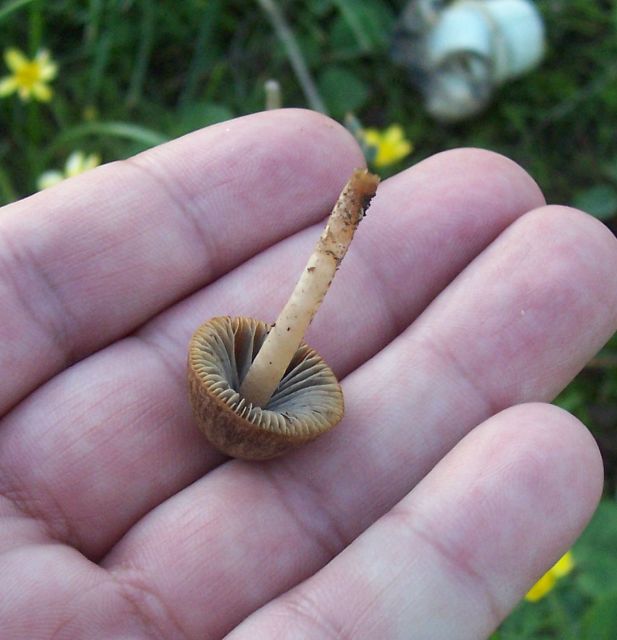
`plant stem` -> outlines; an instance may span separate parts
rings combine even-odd
[[[276,0],[256,0],[262,9],[267,15],[270,20],[277,35],[285,48],[290,63],[300,84],[311,109],[326,114],[327,110],[325,105],[318,92],[304,59],[296,39],[292,31],[275,1]]]
[[[42,8],[40,0],[36,0],[30,7],[29,16],[29,36],[28,36],[30,52],[32,56],[36,55],[41,46],[42,40],[43,29]]]
[[[285,373],[332,281],[368,205],[375,192],[379,179],[365,170],[356,170],[341,192],[320,238],[288,301],[264,341],[241,385],[240,394],[255,405],[265,407]]]
[[[156,4],[146,0],[142,5],[142,17],[140,31],[140,40],[131,77],[129,88],[125,102],[128,108],[132,108],[137,105],[141,98],[155,38]]]
[[[184,108],[194,100],[198,90],[200,81],[205,77],[209,76],[207,92],[218,65],[224,66],[225,60],[217,60],[216,55],[209,46],[209,42],[214,38],[213,34],[220,23],[223,3],[219,0],[210,0],[205,3],[202,15],[200,19],[196,37],[193,44],[193,51],[191,60],[187,68],[185,83],[176,105]],[[206,101],[210,98],[206,96]]]
[[[21,8],[25,5],[37,0],[12,0],[14,1],[6,2],[0,9],[0,21],[15,11]]]
[[[39,149],[42,137],[42,131],[39,106],[36,100],[32,100],[27,106],[27,134],[28,140],[27,152],[31,179],[34,181],[41,171],[41,156]],[[40,0],[36,0],[29,8],[29,20],[28,25],[29,29],[28,38],[29,47],[31,55],[35,56],[41,47],[43,30],[42,9]]]
[[[605,355],[599,355],[589,361],[586,366],[588,368],[595,368],[602,369],[617,368],[617,354],[607,354]]]
[[[278,81],[273,79],[269,79],[264,83],[265,97],[265,109],[268,110],[280,109],[282,105],[281,87]]]

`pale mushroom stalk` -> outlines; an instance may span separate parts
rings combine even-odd
[[[331,213],[326,226],[291,295],[268,334],[241,384],[240,393],[246,400],[260,407],[265,407],[282,379],[333,279],[336,271],[345,255],[364,212],[375,192],[380,179],[366,170],[359,169],[354,172],[342,191]]]

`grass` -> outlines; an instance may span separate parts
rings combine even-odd
[[[35,191],[37,177],[48,168],[60,168],[69,154],[77,148],[101,154],[105,161],[126,157],[138,151],[203,126],[264,108],[264,81],[274,77],[281,83],[285,106],[321,106],[341,122],[350,110],[367,126],[382,127],[399,122],[415,145],[415,152],[404,162],[391,168],[393,172],[441,150],[459,146],[482,146],[508,155],[534,175],[550,201],[579,206],[602,219],[615,232],[617,225],[617,2],[605,0],[541,0],[537,3],[546,19],[549,52],[539,69],[499,90],[491,107],[478,118],[454,126],[437,125],[423,111],[421,98],[405,81],[405,72],[391,63],[388,56],[391,28],[404,4],[403,0],[307,0],[301,3],[280,0],[276,3],[292,29],[286,35],[272,23],[271,0],[248,3],[237,0],[189,0],[179,3],[139,0],[55,0],[14,0],[0,4],[0,41],[4,47],[18,44],[32,55],[41,46],[48,47],[61,67],[51,104],[23,104],[13,97],[0,100],[0,200],[6,203]],[[589,424],[601,446],[606,464],[606,495],[596,520],[575,548],[577,567],[574,575],[538,605],[523,604],[496,634],[495,638],[617,638],[617,514],[617,338],[613,340],[556,400]],[[599,580],[603,565],[613,567],[612,580]]]

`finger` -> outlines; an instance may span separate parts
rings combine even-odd
[[[0,555],[0,616],[3,640],[20,640],[34,638],[41,640],[52,638],[64,639],[97,638],[133,638],[146,637],[147,625],[142,621],[128,599],[105,571],[87,561],[74,550],[64,546],[47,544],[28,545]]]
[[[274,113],[261,113],[210,127],[142,154],[127,162],[110,164],[5,208],[0,217],[0,293],[3,303],[0,312],[0,337],[3,347],[0,362],[4,370],[11,370],[0,390],[0,414],[60,369],[136,328],[152,315],[273,243],[323,217],[352,169],[364,162],[351,136],[335,122],[308,111],[287,110]]]
[[[316,571],[398,501],[474,426],[508,405],[552,396],[614,331],[617,321],[617,291],[611,286],[617,263],[614,238],[607,229],[585,215],[549,206],[526,215],[505,232],[450,285],[409,330],[343,381],[348,413],[339,427],[299,452],[264,465],[228,463],[151,512],[123,538],[105,562],[118,577],[136,575],[149,583],[163,601],[178,611],[196,635],[221,635],[259,606]],[[208,601],[210,615],[203,614],[202,601]],[[446,343],[449,350],[434,347]]]
[[[549,405],[523,405],[505,411],[488,420],[466,437],[416,488],[320,572],[253,615],[229,636],[230,640],[299,637],[308,640],[329,637],[363,639],[385,638],[486,639],[534,583],[572,544],[593,513],[602,490],[602,462],[593,438],[575,418]]]
[[[2,640],[20,640],[29,639],[46,640],[117,639],[140,639],[161,638],[172,640],[187,638],[175,620],[173,611],[166,612],[165,618],[153,623],[140,609],[140,598],[148,598],[147,585],[119,583],[104,570],[87,560],[72,548],[47,542],[39,544],[28,544],[0,555],[0,620],[2,624]]]
[[[340,623],[342,631],[355,620],[359,633],[348,637],[378,637],[379,623],[388,620],[408,623],[407,633],[418,624],[418,638],[425,618],[415,619],[428,594],[435,593],[435,600],[428,603],[437,613],[428,619],[450,623],[455,612],[485,614],[485,604],[480,600],[496,582],[495,606],[509,607],[508,597],[518,597],[558,553],[578,531],[577,521],[596,499],[600,473],[592,445],[573,420],[538,407],[519,407],[478,428],[417,490],[317,576],[247,621],[233,637],[270,638],[298,636],[306,638],[327,636],[328,626]],[[71,638],[92,637],[93,629],[98,629],[100,637],[128,637],[197,638],[176,611],[169,609],[137,571],[120,580],[84,560],[72,548],[47,544],[25,546],[0,555],[0,574],[12,578],[1,583],[0,612],[4,639],[62,637]],[[198,609],[214,620],[221,614],[204,599]],[[461,631],[466,618],[460,617],[454,636],[463,638]],[[442,608],[438,608],[447,594],[462,587]],[[366,602],[395,571],[393,579],[373,598]],[[475,576],[481,576],[487,588],[474,587]],[[341,603],[332,615],[330,602]],[[263,553],[276,555],[276,550],[262,549]],[[382,637],[397,638],[393,633],[381,633]],[[429,538],[422,532],[441,533]],[[330,600],[323,595],[333,592],[335,598]],[[211,548],[202,557],[217,551]]]
[[[461,149],[436,155],[382,184],[330,290],[307,334],[307,341],[325,356],[340,378],[370,358],[410,324],[436,295],[510,224],[525,212],[544,204],[543,196],[529,175],[507,158],[483,150]],[[151,323],[144,333],[170,355],[182,349],[196,319],[232,314],[258,317],[274,321],[292,289],[322,226],[316,225],[281,244],[280,253],[265,252],[237,271],[217,281],[189,305]],[[361,340],[350,330],[350,321],[361,334]],[[286,266],[273,274],[273,264]],[[259,282],[259,290],[254,295],[252,285]]]
[[[141,515],[200,476],[222,458],[210,450],[194,426],[186,399],[185,380],[186,345],[193,330],[205,318],[220,314],[246,314],[271,320],[281,305],[320,230],[314,228],[295,235],[149,323],[136,339],[125,340],[73,367],[32,396],[4,422],[0,439],[0,462],[5,490],[49,526],[55,538],[69,541],[94,558],[105,551]],[[311,332],[310,339],[341,375],[380,349],[411,321],[451,278],[515,218],[542,201],[536,185],[520,168],[502,157],[484,152],[467,150],[442,154],[383,184]],[[350,318],[358,318],[366,328],[360,341],[348,328]],[[385,246],[393,259],[383,260]]]

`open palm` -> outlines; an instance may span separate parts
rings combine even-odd
[[[264,464],[228,460],[211,448],[194,426],[186,396],[186,348],[198,324],[215,315],[248,315],[272,322],[292,288],[342,184],[363,159],[352,138],[337,124],[313,113],[291,110],[259,114],[211,127],[121,163],[112,163],[0,211],[0,322],[2,378],[0,403],[0,627],[3,640],[106,638],[183,639],[321,639],[486,638],[542,572],[568,548],[593,512],[602,487],[602,463],[592,438],[575,418],[547,404],[617,328],[617,242],[601,224],[578,211],[546,205],[534,181],[509,160],[482,150],[457,150],[438,155],[383,183],[307,338],[342,379],[347,415],[337,428],[303,449]]]

